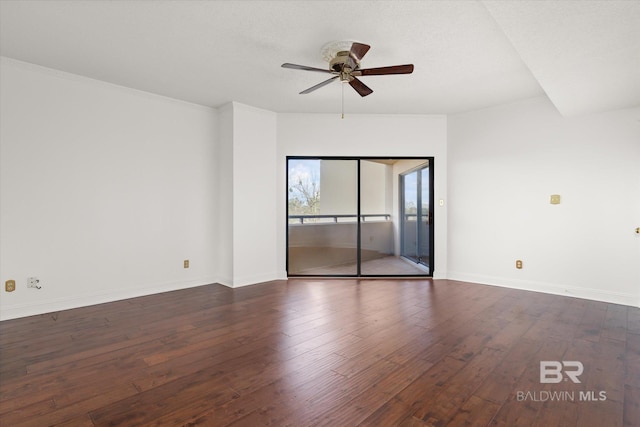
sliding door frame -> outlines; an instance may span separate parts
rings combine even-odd
[[[416,263],[426,265],[431,272],[433,268],[434,236],[433,217],[434,189],[433,182],[432,159],[428,159],[424,164],[419,165],[400,174],[398,179],[400,203],[400,255]],[[406,232],[405,233],[406,221],[406,190],[405,177],[416,172],[416,260],[412,259],[408,255],[404,255]],[[428,184],[429,198],[428,205],[429,209],[427,217],[429,235],[427,244],[429,248],[428,265],[423,262],[421,255],[421,235],[420,228],[423,217],[422,210],[423,181],[422,176],[423,169],[428,169],[429,185]]]
[[[434,271],[434,258],[435,246],[434,231],[435,227],[434,196],[434,156],[295,156],[286,156],[285,163],[286,168],[285,183],[286,204],[285,209],[286,214],[285,265],[288,277],[373,277],[433,277]],[[289,160],[340,160],[357,161],[357,225],[356,229],[357,239],[356,243],[357,265],[357,270],[355,275],[344,274],[326,275],[291,274],[289,270],[289,165]],[[429,272],[424,274],[362,274],[362,244],[361,239],[362,235],[361,204],[361,161],[370,161],[372,160],[424,160],[429,166],[429,235],[430,259]],[[400,219],[401,206],[399,193],[398,208],[396,214]]]

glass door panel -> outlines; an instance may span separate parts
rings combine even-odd
[[[402,201],[402,212],[401,216],[402,224],[402,248],[401,255],[418,263],[418,208],[418,194],[417,190],[418,186],[418,174],[416,171],[402,175],[401,184],[403,198]]]
[[[402,196],[401,211],[401,230],[402,234],[401,245],[401,256],[424,267],[426,272],[431,273],[431,249],[433,242],[431,236],[432,232],[431,195],[431,172],[428,164],[424,164],[401,174],[400,184]]]
[[[430,201],[430,194],[429,167],[425,167],[419,171],[420,176],[419,185],[419,196],[418,246],[418,262],[427,266],[429,266],[430,254]]]
[[[392,220],[393,204],[393,167],[389,160],[368,159],[361,161],[360,167],[361,233],[361,275],[375,275],[404,274],[404,271],[398,270],[394,262],[394,225]]]
[[[345,276],[358,274],[358,160],[302,159],[288,159],[288,245],[287,270],[290,275],[328,275]]]

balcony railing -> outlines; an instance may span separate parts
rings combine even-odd
[[[356,222],[359,215],[344,215],[288,215],[289,223],[296,223],[300,224],[311,223],[329,223]],[[382,218],[383,221],[389,221],[391,216],[390,214],[366,214],[364,215],[360,215],[360,220],[363,222],[377,218]]]
[[[409,213],[404,215],[404,218],[406,222],[416,222],[418,218],[418,215],[414,213]],[[421,215],[421,222],[427,223],[428,225],[429,221],[429,214],[427,213]]]

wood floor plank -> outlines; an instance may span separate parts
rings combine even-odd
[[[302,402],[292,411],[288,415],[277,420],[277,425],[313,425],[325,418],[327,414],[326,409],[328,407],[338,408],[344,401],[352,401],[374,387],[399,368],[399,366],[391,362],[382,359],[374,364],[350,377],[341,376],[337,380],[334,387],[322,393],[316,393],[313,397]],[[354,422],[354,419],[349,419],[346,424]]]
[[[638,335],[640,335],[640,308],[632,307],[627,307],[627,323],[628,333]]]
[[[446,425],[458,414],[473,395],[474,391],[482,384],[504,356],[503,352],[487,347],[474,355],[472,359],[459,371],[447,380],[446,384],[439,389],[437,394],[431,397],[427,403],[423,405],[414,412],[414,416],[423,420],[436,419],[440,425]],[[491,419],[495,412],[492,412],[487,419]],[[496,409],[499,405],[493,405]]]
[[[637,427],[640,423],[640,309],[612,304],[447,280],[401,280],[291,279],[232,289],[217,284],[0,322],[0,426],[135,426],[139,425],[350,426],[547,426],[570,427],[610,426]],[[585,366],[579,382],[540,383],[540,361],[580,361]],[[562,391],[574,392],[574,399],[557,399]]]
[[[563,402],[560,411],[557,402],[551,401],[543,403],[536,416],[536,418],[532,425],[536,427],[548,427],[579,426],[585,425],[578,422],[578,412],[581,404],[573,402]]]
[[[536,365],[538,359],[536,356],[541,346],[541,342],[522,338],[515,344],[507,354],[494,369],[491,374],[491,381],[486,381],[473,393],[479,398],[499,404],[512,398],[517,391],[517,386],[526,369]]]
[[[419,419],[412,417],[413,410],[410,406],[403,402],[395,399],[391,399],[373,412],[373,413],[356,426],[363,427],[392,426],[419,425],[412,422]],[[407,424],[411,422],[413,424]]]
[[[625,395],[623,413],[623,423],[624,427],[634,427],[640,425],[640,386],[634,386],[627,384],[625,386]]]
[[[598,341],[602,333],[607,311],[607,304],[602,302],[588,301],[586,305],[576,333],[576,338],[587,340]]]
[[[475,425],[481,425],[486,426],[497,412],[499,408],[499,404],[482,399],[472,394],[464,403],[453,415],[450,421],[445,424],[450,427],[459,427]]]
[[[424,360],[419,358],[415,358],[403,366],[399,366],[385,377],[381,379],[369,388],[362,391],[351,399],[346,400],[329,413],[323,414],[313,421],[311,425],[330,427],[340,425],[356,425],[362,422],[368,417],[374,413],[377,408],[381,407],[391,400],[398,392],[406,387],[414,381],[424,372],[431,368],[433,364]]]
[[[209,410],[200,415],[194,422],[198,424],[211,425],[228,425],[254,412],[260,412],[264,414],[264,420],[265,424],[270,420],[269,411],[279,411],[280,415],[292,412],[299,406],[298,400],[304,402],[306,396],[323,392],[323,387],[330,389],[334,383],[342,378],[331,369],[345,359],[333,352],[313,361],[314,370],[310,371],[304,367],[285,373],[276,380],[265,385],[255,390],[243,393],[241,399],[237,399]]]
[[[614,340],[625,341],[627,334],[627,313],[628,307],[621,306],[616,304],[607,304],[606,313],[601,337],[605,339]]]

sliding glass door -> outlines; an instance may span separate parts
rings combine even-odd
[[[432,264],[431,259],[432,236],[431,223],[431,180],[429,164],[427,163],[400,175],[400,182],[402,198],[401,209],[401,256],[430,269]]]
[[[358,160],[304,159],[290,159],[288,169],[288,274],[303,275],[358,275],[358,221]]]
[[[415,166],[428,164],[430,159],[398,158],[333,158],[289,157],[287,161],[287,271],[290,276],[418,276],[431,275],[429,256],[433,242],[428,237],[430,232],[416,228],[416,233],[426,233],[420,240],[416,238],[411,241],[415,246],[408,257],[403,245],[409,245],[411,239],[405,239],[402,233],[406,233],[404,200],[408,197],[398,189],[408,171],[416,172],[415,184],[409,186],[414,189],[414,205],[418,206],[418,198],[430,205],[430,168],[420,173]],[[425,225],[430,226],[428,209],[413,212],[414,224],[418,214]],[[427,192],[417,195],[418,182],[423,182]]]

